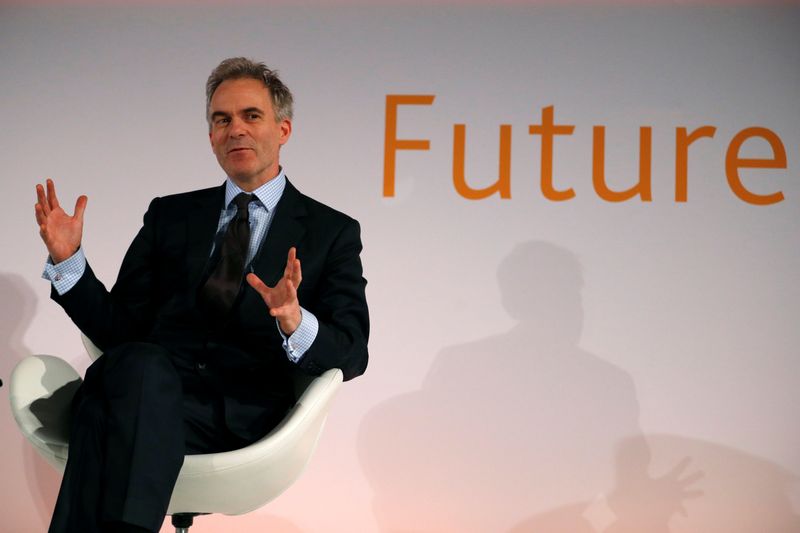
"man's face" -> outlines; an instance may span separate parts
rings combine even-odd
[[[211,128],[209,135],[212,148],[220,165],[229,177],[244,190],[251,191],[265,183],[277,175],[279,171],[279,147],[287,142],[291,133],[291,122],[287,120],[276,122],[269,91],[260,80],[244,78],[228,80],[221,83],[211,98],[210,107]]]

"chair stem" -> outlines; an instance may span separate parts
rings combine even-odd
[[[191,513],[179,513],[173,515],[171,520],[172,526],[176,528],[176,533],[189,533],[189,529],[193,523],[193,519],[195,515]]]

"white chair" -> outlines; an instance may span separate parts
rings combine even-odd
[[[195,515],[214,513],[238,515],[257,509],[280,495],[299,477],[310,459],[324,424],[333,396],[342,382],[342,371],[333,368],[318,377],[298,380],[298,401],[281,423],[267,435],[252,445],[230,452],[186,456],[168,507],[176,533],[186,533]],[[43,458],[63,473],[68,453],[68,430],[70,402],[82,378],[65,360],[47,355],[32,355],[17,363],[10,377],[9,394],[13,415],[23,433]],[[84,344],[93,360],[100,356],[100,351],[84,336]]]

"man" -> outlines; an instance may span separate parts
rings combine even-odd
[[[154,199],[145,214],[143,226],[125,255],[117,281],[110,292],[97,280],[83,255],[81,240],[86,197],[79,197],[72,217],[60,207],[52,180],[37,186],[36,220],[50,256],[43,275],[53,283],[52,297],[105,354],[90,366],[73,404],[70,455],[50,528],[50,532],[95,532],[158,531],[185,454],[232,450],[254,442],[274,428],[293,403],[293,376],[299,372],[316,375],[330,368],[342,368],[346,381],[364,372],[367,362],[368,316],[360,258],[360,228],[356,221],[299,193],[286,178],[279,164],[280,149],[292,133],[292,95],[273,71],[244,57],[223,60],[207,81],[207,114],[211,147],[227,177],[224,186]]]

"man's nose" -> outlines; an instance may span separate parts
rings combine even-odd
[[[238,137],[243,136],[246,132],[245,124],[243,120],[237,117],[233,117],[231,121],[229,129],[229,133],[231,137]]]

